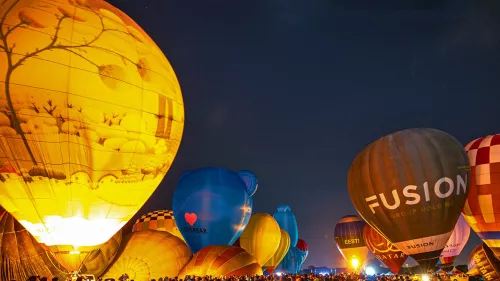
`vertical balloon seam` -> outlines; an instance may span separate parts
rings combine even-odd
[[[437,144],[436,144],[434,139],[427,134],[427,132],[423,131],[422,130],[422,135],[427,139],[433,149],[434,155],[439,158],[439,165],[440,169],[439,174],[445,175],[445,168],[444,168],[441,154],[438,149]],[[441,254],[444,247],[443,247],[439,253],[439,255]],[[445,243],[446,243],[449,238],[448,236],[448,238]],[[456,220],[455,222],[454,226],[456,224]],[[450,230],[453,231],[453,230],[454,229]]]

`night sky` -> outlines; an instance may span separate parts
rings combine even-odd
[[[134,18],[163,50],[176,71],[185,98],[186,120],[183,141],[175,162],[162,184],[139,213],[157,209],[171,209],[171,201],[177,180],[183,171],[209,166],[218,166],[234,170],[249,169],[259,177],[259,190],[254,196],[254,212],[274,213],[278,204],[289,204],[297,217],[300,236],[309,243],[309,256],[304,265],[342,266],[342,259],[333,239],[334,226],[342,216],[356,213],[350,201],[346,186],[347,172],[353,159],[368,143],[391,132],[412,127],[428,127],[440,129],[453,135],[465,145],[469,141],[485,135],[500,132],[500,51],[500,1],[418,0],[373,1],[297,0],[198,0],[111,0],[113,4]],[[464,264],[469,253],[480,241],[474,233],[458,261]]]

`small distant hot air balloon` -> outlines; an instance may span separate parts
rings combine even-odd
[[[190,262],[186,265],[178,275],[178,277],[184,279],[186,275],[195,276],[246,276],[262,275],[261,267],[255,258],[240,247],[232,246],[208,246],[203,248],[197,253],[193,257]]]
[[[473,250],[469,256],[468,265],[472,264],[476,265],[466,274],[473,275],[482,275],[485,280],[492,281],[500,281],[500,261],[496,258],[494,254],[485,243],[482,243]]]
[[[362,266],[368,253],[368,249],[363,238],[363,229],[366,224],[362,219],[354,215],[346,215],[335,225],[334,235],[337,247],[352,269],[356,271]]]
[[[471,170],[470,191],[463,212],[464,217],[475,232],[483,241],[495,254],[497,258],[500,258],[500,134],[496,134],[477,139],[467,144],[465,148],[468,154],[470,162]],[[496,218],[499,218],[498,222]]]
[[[306,259],[308,255],[308,246],[306,242],[303,239],[299,238],[297,243],[296,248],[300,250],[300,259],[301,257],[300,265],[302,265]]]
[[[290,237],[286,231],[282,229],[280,230],[281,236],[280,243],[278,248],[276,252],[274,254],[263,266],[269,274],[272,274],[277,266],[279,265],[287,253],[290,247]]]
[[[389,267],[389,268],[394,274],[398,274],[402,265],[407,259],[409,257],[402,252],[374,229],[370,225],[366,224],[363,230],[363,238],[369,250],[374,254],[376,258]]]
[[[458,220],[454,230],[447,243],[442,253],[440,258],[441,266],[448,266],[452,265],[457,256],[458,256],[465,246],[469,238],[470,234],[470,227],[466,220],[465,220],[463,216],[460,216],[459,220]]]
[[[263,213],[254,213],[251,217],[245,229],[239,239],[239,246],[245,250],[256,258],[260,265],[264,265],[275,253],[278,249],[281,238],[281,231],[279,226],[275,219],[271,215]]]
[[[157,210],[155,211],[149,212],[143,215],[138,219],[132,227],[132,232],[135,232],[150,229],[150,230],[165,231],[170,233],[184,240],[184,239],[177,226],[174,218],[173,211],[169,210]]]
[[[254,192],[254,187],[246,184],[254,184],[257,180],[247,178],[253,176],[246,172],[241,174],[222,168],[203,168],[193,171],[185,172],[180,178],[175,190],[173,198],[173,210],[176,223],[190,249],[195,253],[205,246],[212,245],[232,245],[243,231],[250,218],[252,209],[250,197],[247,191]]]
[[[433,269],[454,228],[469,192],[469,160],[461,144],[452,136],[438,130],[423,128],[419,129],[408,129],[390,134],[370,144],[359,153],[353,161],[348,174],[348,189],[353,204],[365,221],[403,252],[416,260],[424,271]]]
[[[295,247],[298,241],[298,227],[296,219],[290,207],[286,205],[279,205],[276,211],[273,216],[278,223],[281,229],[285,230],[289,234],[291,242],[291,246]]]

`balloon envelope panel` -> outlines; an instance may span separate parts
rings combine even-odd
[[[500,261],[496,258],[494,254],[488,246],[483,243],[477,246],[471,253],[469,256],[469,265],[473,264],[475,266],[467,274],[474,275],[482,275],[485,280],[496,281],[500,280]]]
[[[174,193],[173,202],[173,210],[176,222],[185,240],[193,252],[197,252],[206,245],[231,245],[236,241],[244,229],[251,215],[251,201],[246,189],[245,183],[236,172],[221,168],[204,168],[184,174],[181,178]]]
[[[301,259],[301,254],[300,250],[295,247],[290,247],[289,250],[285,256],[281,263],[281,267],[283,271],[287,274],[295,274],[299,272],[302,258]]]
[[[406,254],[413,256],[426,271],[434,267],[454,228],[469,192],[469,163],[468,158],[461,144],[449,134],[433,129],[420,128],[404,130],[386,136],[368,145],[354,160],[348,173],[348,188],[352,202],[365,221],[369,224]]]
[[[271,215],[263,213],[254,213],[251,217],[249,222],[240,237],[240,247],[245,250],[256,258],[259,264],[264,265],[275,253],[277,251],[280,244],[281,236],[281,230],[277,222]]]
[[[53,277],[58,276],[60,266],[56,261],[50,260],[50,254],[44,250],[21,224],[0,206],[0,280],[26,280],[31,276],[44,276]]]
[[[471,181],[470,192],[463,210],[463,215],[477,235],[487,244],[497,257],[500,257],[500,205],[499,201],[500,171],[500,135],[496,134],[477,139],[464,146],[467,152],[469,157],[471,168]]]
[[[150,37],[131,19],[122,12],[104,1],[92,0],[50,0],[50,4],[41,0],[18,0],[0,6],[3,17],[0,23],[2,31],[13,26],[3,38],[2,49],[15,47],[15,52],[4,52],[0,59],[1,94],[0,103],[3,109],[0,116],[0,202],[39,242],[51,247],[52,252],[89,252],[110,239],[142,206],[160,183],[170,167],[180,144],[184,123],[183,101],[178,81],[168,61]],[[83,229],[99,230],[89,235]]]
[[[276,252],[274,254],[263,266],[269,274],[272,274],[277,266],[279,265],[287,253],[290,247],[290,237],[286,231],[282,229],[280,230],[281,236],[280,243],[278,248]]]
[[[117,278],[126,272],[130,280],[143,281],[147,281],[161,277],[168,276],[176,276],[180,271],[188,262],[192,255],[187,245],[179,238],[165,231],[146,230],[142,231],[130,233],[124,238],[122,249],[119,255],[103,276],[103,280],[107,278]]]
[[[223,276],[247,276],[262,275],[261,267],[253,256],[241,248],[233,246],[207,246],[194,255],[190,262],[185,266],[179,274],[178,277],[184,279],[187,275],[194,276],[207,276],[207,275],[216,277]]]
[[[174,218],[173,211],[169,210],[158,210],[149,212],[141,216],[135,223],[132,227],[132,232],[135,232],[149,229],[154,230],[161,231],[165,231],[170,233],[184,240],[184,239],[177,226]]]
[[[470,234],[470,226],[462,215],[459,219],[457,222],[453,232],[448,241],[441,255],[440,259],[442,264],[448,264],[453,263],[455,257],[459,255],[465,246],[469,238]]]
[[[407,259],[409,257],[402,252],[374,229],[370,225],[366,224],[363,230],[363,238],[368,248],[375,256],[379,260],[389,267],[389,268],[394,274],[398,274],[402,265]]]
[[[295,247],[298,241],[299,236],[298,233],[298,227],[297,222],[295,216],[292,212],[290,207],[286,205],[280,205],[277,209],[273,216],[278,223],[281,229],[284,229],[289,234],[291,241],[291,246]]]

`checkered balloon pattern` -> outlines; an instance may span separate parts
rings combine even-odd
[[[500,134],[496,134],[477,139],[466,145],[465,149],[468,154],[471,168],[470,191],[463,212],[464,217],[472,228],[478,235],[493,251],[497,257],[500,255]]]
[[[149,229],[152,230],[166,231],[171,232],[172,230],[177,228],[174,218],[173,211],[169,210],[157,210],[145,214],[140,217],[133,226],[132,232],[135,232]]]

